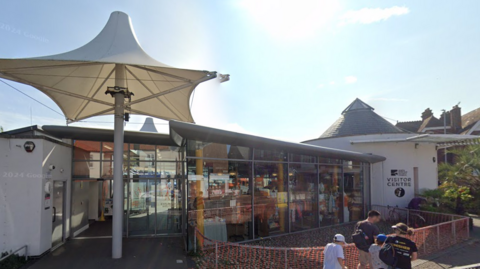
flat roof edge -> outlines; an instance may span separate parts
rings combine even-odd
[[[68,126],[44,125],[42,127],[43,131],[55,137],[73,139],[78,140],[97,141],[114,142],[114,131],[111,129],[106,129],[92,128]],[[154,133],[134,131],[124,131],[124,143],[146,144],[170,146],[178,146],[171,138],[169,134]]]
[[[169,121],[170,133],[174,133],[184,139],[196,140],[200,141],[234,145],[263,149],[279,149],[288,151],[292,153],[320,156],[331,158],[354,160],[372,163],[380,162],[386,160],[386,158],[382,156],[342,150],[329,148],[306,144],[282,141],[273,139],[234,132],[188,123],[173,120]]]

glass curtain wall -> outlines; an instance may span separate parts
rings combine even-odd
[[[182,215],[183,172],[182,163],[184,159],[183,149],[177,147],[149,145],[141,144],[126,144],[124,146],[123,167],[124,189],[124,208],[125,218],[124,228],[127,235],[145,235],[181,233]],[[107,217],[111,215],[111,204],[114,193],[111,187],[113,178],[113,143],[109,142],[87,141],[76,140],[74,144],[73,178],[79,180],[103,180],[99,187],[102,194],[99,200],[99,207]]]
[[[191,140],[187,145],[187,153],[190,157],[187,161],[188,185],[188,196],[187,200],[189,232],[193,233],[193,227],[199,229],[206,237],[221,241],[241,241],[253,238],[250,227],[252,227],[252,172],[250,159],[252,151],[248,148],[212,143],[204,143]]]
[[[282,151],[253,149],[247,147],[188,140],[184,148],[126,143],[124,147],[125,230],[128,235],[136,235],[182,233],[182,215],[186,216],[188,234],[192,235],[195,227],[211,239],[235,242],[360,220],[364,218],[370,197],[370,164],[346,160],[328,159],[317,156],[297,155]],[[92,180],[103,179],[103,183],[99,186],[102,196],[99,207],[108,215],[108,204],[113,194],[111,187],[113,176],[113,143],[93,141],[74,141],[73,176],[74,180]],[[189,236],[190,246],[193,242],[193,236]]]
[[[195,227],[208,238],[217,240],[234,242],[333,225],[360,219],[364,217],[365,199],[363,163],[321,158],[314,156],[291,154],[281,151],[271,151],[214,143],[206,143],[198,141],[187,141],[186,152],[188,180],[187,185],[188,234],[193,235]],[[193,236],[189,236],[189,247],[193,245]]]
[[[316,213],[318,209],[317,195],[318,183],[318,176],[316,160],[315,158],[300,158],[304,156],[290,155],[289,174],[289,196],[290,204],[289,208],[291,227],[291,231],[297,231],[314,228],[318,227],[318,218]],[[314,163],[297,163],[302,160],[305,161],[310,161]]]

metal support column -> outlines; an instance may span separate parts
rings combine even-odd
[[[114,147],[113,188],[114,193],[113,198],[112,234],[112,259],[118,259],[122,257],[122,247],[123,225],[123,161],[124,127],[124,100],[125,96],[123,92],[119,92],[113,95],[115,99],[114,140]],[[124,88],[126,83],[125,78],[125,65],[117,64],[115,68],[115,86]]]

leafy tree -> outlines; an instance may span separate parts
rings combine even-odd
[[[1,125],[0,127],[0,133],[4,132],[3,131],[3,127]]]
[[[454,154],[454,164],[443,163],[439,165],[439,177],[442,183],[439,189],[443,190],[443,197],[449,199],[455,203],[455,211],[460,214],[465,213],[465,205],[475,208],[474,204],[480,203],[480,197],[476,194],[480,194],[480,145],[472,145],[464,147],[451,149],[447,152]]]

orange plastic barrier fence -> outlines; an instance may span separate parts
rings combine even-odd
[[[198,268],[260,268],[264,269],[275,268],[323,268],[323,253],[324,247],[296,248],[265,247],[259,246],[217,241],[206,238],[195,228],[195,244],[202,244],[195,248],[200,253],[197,263]],[[434,253],[468,239],[469,237],[469,219],[465,217],[459,216],[419,211],[411,211],[407,214],[420,214],[427,222],[433,223],[425,227],[415,229],[415,235],[408,237],[417,244],[419,257]],[[356,268],[358,262],[358,249],[352,244],[348,244],[344,249],[344,253],[346,260],[346,266],[350,268]],[[389,212],[381,212],[385,214]],[[379,207],[373,209],[380,209]]]

